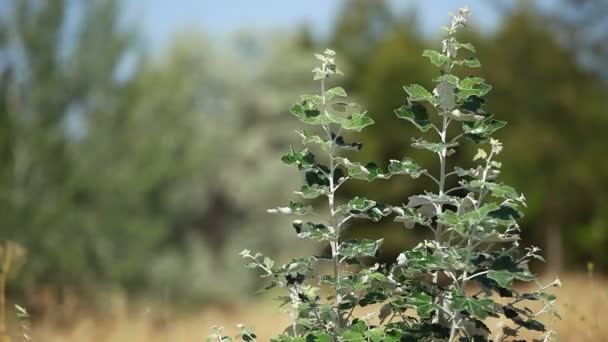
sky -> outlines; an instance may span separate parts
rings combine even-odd
[[[269,30],[292,30],[304,23],[308,23],[316,36],[323,37],[328,35],[344,0],[146,0],[125,0],[126,19],[128,23],[135,25],[143,30],[145,39],[152,50],[158,50],[167,45],[174,33],[188,29],[199,29],[214,37],[220,37],[244,29]],[[472,21],[483,28],[492,29],[500,22],[499,14],[493,9],[488,0],[390,0],[394,10],[400,12],[415,6],[418,10],[423,31],[429,33],[438,32],[439,27],[449,23],[448,13],[457,11],[458,7],[469,6],[472,11]]]

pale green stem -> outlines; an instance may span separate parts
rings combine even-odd
[[[328,174],[329,182],[328,205],[330,216],[330,226],[335,229],[335,241],[330,241],[330,245],[332,254],[332,259],[334,279],[337,281],[339,277],[339,266],[340,262],[339,255],[339,237],[340,233],[339,228],[336,223],[335,209],[335,205],[334,201],[336,188],[334,182],[335,163],[334,156],[334,146],[330,124],[324,126],[328,139],[331,143],[329,149],[329,176]],[[342,320],[338,309],[341,299],[340,291],[336,289],[335,297],[336,299],[336,318],[334,323],[337,328],[341,328],[341,322]],[[321,90],[322,104],[324,108],[326,103],[325,92],[325,79],[321,79]]]

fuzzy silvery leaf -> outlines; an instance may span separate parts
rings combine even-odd
[[[322,113],[317,104],[312,103],[311,101],[304,100],[300,102],[295,104],[291,107],[290,112],[300,119],[302,122],[313,125],[324,125],[336,122],[336,118],[332,115],[326,111]]]
[[[427,215],[423,215],[418,210],[411,208],[393,208],[393,212],[397,214],[394,220],[396,222],[403,222],[406,228],[411,229],[417,224],[425,225],[429,225],[431,222]]]
[[[432,101],[433,97],[433,96],[430,92],[420,85],[416,84],[411,84],[413,85],[405,86],[403,87],[406,92],[409,96],[410,101]]]
[[[474,46],[470,43],[462,43],[456,42],[455,45],[458,49],[465,49],[470,51],[474,53],[476,52],[476,50]]]
[[[359,211],[359,212],[368,210],[372,208],[376,205],[376,201],[369,200],[363,197],[355,197],[355,198],[349,201],[347,205],[348,209],[350,210]]]
[[[432,128],[432,124],[429,119],[428,114],[426,108],[422,105],[418,103],[415,103],[411,105],[405,105],[394,111],[398,117],[407,120],[411,122],[421,131],[426,132]]]
[[[474,193],[469,193],[463,198],[458,206],[458,210],[457,211],[458,215],[463,215],[475,209],[476,205],[478,202],[474,197]]]
[[[311,134],[305,131],[296,130],[296,132],[302,139],[302,144],[308,145],[309,144],[316,144],[321,145],[324,150],[328,150],[329,149],[331,145],[331,141],[327,141],[329,140],[323,138],[318,135]]]
[[[458,203],[458,198],[447,195],[441,195],[429,193],[424,195],[415,195],[409,197],[409,201],[407,205],[408,208],[418,207],[427,204],[434,204],[443,205],[447,204],[457,206],[459,202]]]
[[[363,146],[360,142],[355,142],[347,143],[342,136],[336,136],[333,133],[331,134],[333,143],[337,146],[341,147],[342,149],[353,150],[360,150]]]
[[[449,62],[450,58],[446,55],[434,50],[425,50],[421,56],[428,57],[432,64],[433,64],[437,66],[441,66]]]
[[[458,82],[458,88],[462,90],[472,90],[477,88],[475,87],[482,84],[486,81],[485,80],[484,78],[471,76],[463,79]]]
[[[350,215],[354,217],[360,218],[364,218],[369,219],[376,222],[389,215],[392,213],[392,208],[383,204],[378,204],[374,201],[372,201],[362,197],[356,197],[349,202],[346,207]]]
[[[484,149],[479,148],[478,147],[477,152],[473,158],[473,161],[479,160],[480,159],[485,160],[487,158],[487,154]]]
[[[447,249],[437,245],[435,241],[426,241],[416,246],[413,250],[405,251],[400,257],[402,261],[401,266],[402,271],[413,275],[421,273],[425,273],[443,269],[448,267],[453,269],[457,266],[460,270],[463,266],[461,260],[462,258],[459,252],[453,248]]]
[[[504,270],[491,270],[487,275],[487,277],[495,281],[499,286],[503,287],[507,287],[511,285],[512,285],[515,275],[511,272]]]
[[[446,82],[453,85],[457,85],[459,81],[459,78],[456,76],[452,74],[444,74],[434,79],[433,80],[433,81],[438,82]]]
[[[478,59],[474,58],[468,58],[470,59],[459,60],[453,61],[453,64],[456,65],[468,67],[472,68],[476,68],[481,67],[481,64]]]
[[[275,214],[298,215],[303,215],[307,214],[312,211],[312,207],[311,206],[307,206],[297,202],[296,202],[291,201],[288,207],[280,207],[269,209],[267,211],[268,213]]]
[[[335,97],[347,97],[347,94],[345,90],[341,87],[335,87],[328,90],[324,93],[324,96],[327,102],[331,100]]]
[[[303,222],[299,220],[295,220],[292,225],[296,232],[299,238],[316,240],[317,241],[327,241],[335,239],[335,231],[334,229],[323,224],[314,223],[310,222]]]
[[[305,131],[297,130],[296,132],[302,139],[302,144],[317,144],[321,146],[325,151],[329,151],[332,145],[339,147],[346,150],[360,150],[363,146],[360,142],[355,142],[347,143],[342,136],[337,136],[333,133],[331,134],[332,140],[327,139],[315,134],[311,134]]]
[[[459,146],[458,142],[443,143],[439,142],[435,143],[433,142],[429,142],[421,138],[413,138],[411,146],[415,148],[421,149],[425,149],[436,153],[440,153],[444,150],[446,150],[450,148]]]
[[[523,213],[510,205],[501,205],[498,209],[493,211],[489,213],[489,216],[498,220],[509,221],[515,220],[519,219],[523,217]]]
[[[462,216],[462,220],[467,221],[469,225],[475,225],[481,222],[492,212],[499,209],[498,205],[494,203],[487,203],[482,206],[474,210],[470,211]]]
[[[492,88],[491,86],[485,83],[477,84],[478,85],[474,88],[466,88],[460,87],[459,83],[458,91],[456,94],[457,98],[458,96],[459,101],[465,100],[472,96],[476,96],[480,97],[486,95]],[[460,84],[461,83],[465,80],[461,80],[461,81]]]
[[[468,138],[476,143],[483,143],[489,140],[491,135],[497,131],[502,128],[507,124],[505,121],[501,121],[490,118],[488,118],[482,121],[468,122],[464,122],[463,125],[464,136]]]
[[[302,186],[300,190],[299,191],[295,191],[296,194],[301,196],[305,199],[313,199],[318,197],[322,195],[325,195],[329,193],[329,189],[325,186],[313,185],[311,186]]]
[[[356,162],[352,162],[346,158],[338,157],[340,158],[336,158],[337,163],[344,166],[347,170],[348,175],[353,178],[367,180],[372,181],[378,178],[382,179],[386,179],[390,178],[390,174],[387,174],[376,165],[375,163],[371,162],[364,165],[360,163]]]
[[[521,197],[514,188],[505,184],[501,183],[488,182],[484,182],[480,180],[474,180],[467,184],[472,189],[478,190],[482,188],[488,189],[494,197],[520,201]]]
[[[445,210],[439,217],[437,221],[443,224],[450,227],[460,235],[465,237],[468,232],[469,225],[462,221],[459,215],[449,210]]]
[[[463,111],[459,109],[454,109],[454,110],[441,113],[441,115],[442,115],[457,121],[475,121],[484,119],[485,117],[470,111]]]
[[[297,165],[300,170],[310,170],[315,168],[315,156],[311,152],[306,149],[301,150],[297,151],[292,148],[291,147],[291,151],[280,158],[282,162],[288,165]]]
[[[430,315],[434,308],[433,302],[433,298],[428,294],[422,291],[417,290],[410,294],[407,298],[407,304],[408,304],[415,308],[418,314],[422,318],[426,318],[430,317]]]
[[[296,103],[290,108],[290,112],[296,116],[301,120],[307,123],[313,123],[316,117],[318,117],[321,113],[317,106],[313,101],[304,100],[303,101]]]
[[[350,130],[361,131],[363,128],[373,124],[374,122],[367,114],[366,112],[358,112],[350,115],[339,122],[343,129]]]
[[[388,167],[389,174],[396,175],[405,174],[409,175],[414,179],[419,177],[425,170],[421,168],[418,164],[409,158],[406,158],[402,160],[390,160],[390,163]]]
[[[363,240],[347,241],[342,244],[340,248],[340,254],[347,258],[371,257],[375,257],[384,239],[374,240],[369,240],[365,239]]]
[[[454,310],[458,311],[462,311],[464,310],[481,320],[485,320],[489,315],[495,313],[495,307],[494,302],[490,299],[486,298],[482,299],[478,299],[457,294],[452,296],[452,305]]]

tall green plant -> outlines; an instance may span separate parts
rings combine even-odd
[[[295,220],[293,225],[299,237],[329,243],[332,256],[328,259],[312,256],[297,258],[281,266],[259,253],[253,254],[247,249],[240,254],[250,262],[247,267],[260,269],[270,282],[267,288],[282,287],[288,291],[282,299],[288,306],[293,324],[271,341],[488,341],[494,334],[494,341],[509,341],[517,339],[522,329],[532,331],[548,341],[553,334],[536,318],[544,312],[556,316],[553,306],[555,297],[544,290],[559,285],[559,279],[544,287],[528,269],[529,261],[542,258],[534,246],[520,251],[517,221],[522,215],[518,208],[525,205],[525,197],[499,180],[501,164],[495,159],[504,147],[491,135],[506,125],[483,110],[483,97],[491,88],[482,77],[457,77],[456,68],[477,68],[481,63],[473,57],[463,58],[462,53],[475,53],[473,45],[457,42],[456,31],[465,26],[468,9],[461,9],[445,32],[441,51],[427,50],[422,54],[441,70],[432,92],[417,84],[405,87],[408,103],[395,111],[398,117],[410,121],[425,135],[436,135],[436,139],[414,138],[411,146],[437,154],[439,175],[432,175],[410,159],[391,160],[386,170],[372,163],[355,163],[339,154],[344,149],[361,149],[361,143],[346,143],[341,135],[343,130],[360,130],[374,122],[357,105],[335,100],[347,97],[344,89],[337,87],[326,90],[326,80],[340,71],[335,67],[334,52],[329,50],[317,56],[322,65],[313,71],[321,86],[320,95],[305,95],[291,110],[304,123],[319,127],[320,135],[300,130],[304,144],[318,144],[324,156],[322,161],[308,149],[293,149],[281,159],[284,163],[296,166],[305,173],[306,183],[297,193],[305,199],[327,197],[326,217],[323,223]],[[392,265],[370,264],[367,259],[375,257],[382,242],[369,240],[343,241],[341,234],[349,220],[361,218],[377,221],[392,214],[408,228],[423,227],[432,231],[432,238],[401,254]],[[436,190],[409,197],[409,202],[401,206],[384,205],[362,197],[357,197],[344,204],[337,203],[336,192],[344,182],[353,179],[375,180],[386,179],[399,174],[407,174],[413,178],[428,177],[436,183]],[[470,168],[449,165],[451,157],[466,139],[480,147],[473,159],[476,165]],[[313,211],[312,206],[292,201],[289,206],[268,210],[273,213],[303,216]],[[359,316],[357,308],[377,303],[378,315]],[[538,286],[531,292],[520,292],[512,286],[515,281],[533,283]],[[502,319],[501,328],[493,332],[485,322],[490,317]],[[256,340],[255,334],[240,325],[240,337],[247,341]],[[210,338],[220,341],[231,340],[218,329]],[[328,296],[318,287],[319,283],[331,289]],[[450,187],[450,178],[458,178],[457,185]],[[324,261],[330,264],[329,270],[321,265]],[[541,305],[529,305],[530,300]]]

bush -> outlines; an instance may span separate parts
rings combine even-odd
[[[545,289],[560,285],[559,280],[542,286],[527,266],[532,259],[542,260],[537,247],[519,248],[519,230],[520,208],[525,206],[525,197],[499,179],[501,163],[496,160],[504,146],[491,136],[507,124],[483,110],[484,97],[492,88],[480,77],[466,76],[467,68],[480,68],[480,62],[473,56],[475,49],[471,44],[457,42],[456,33],[465,26],[469,11],[465,8],[452,17],[451,26],[443,28],[445,35],[441,51],[425,50],[423,56],[440,69],[434,90],[430,91],[417,84],[406,86],[407,103],[395,111],[398,117],[411,122],[425,136],[412,139],[412,147],[428,151],[438,156],[439,174],[433,175],[412,159],[390,160],[386,168],[370,163],[356,163],[343,156],[345,150],[359,150],[364,146],[357,142],[347,142],[342,135],[344,131],[359,131],[374,122],[358,105],[346,101],[347,94],[342,87],[325,88],[328,80],[341,73],[336,67],[334,52],[329,50],[315,56],[321,61],[321,66],[313,70],[315,80],[320,80],[321,93],[317,95],[305,95],[290,110],[303,122],[317,128],[319,132],[299,131],[304,144],[315,146],[314,151],[307,148],[293,149],[281,158],[284,163],[295,166],[305,174],[306,184],[296,193],[305,199],[327,198],[327,211],[323,223],[297,219],[292,222],[298,237],[329,244],[331,251],[330,258],[310,256],[296,258],[281,266],[261,254],[245,250],[240,254],[249,261],[247,267],[259,269],[269,281],[267,288],[282,287],[288,292],[280,299],[288,306],[292,324],[272,341],[488,341],[493,334],[495,342],[516,339],[524,328],[548,342],[554,333],[537,319],[543,313],[557,316],[553,308],[555,297]],[[369,263],[378,253],[383,240],[343,241],[342,234],[352,220],[367,219],[376,222],[390,216],[410,229],[417,227],[428,229],[433,237],[402,253],[393,264]],[[345,182],[352,180],[376,181],[406,174],[414,179],[427,176],[436,186],[435,190],[410,197],[404,206],[385,205],[363,197],[356,197],[346,203],[336,203],[336,193]],[[456,166],[449,170],[450,158],[466,140],[478,146],[471,168]],[[268,212],[302,217],[313,212],[313,206],[291,201],[288,206],[272,209]],[[378,306],[377,320],[369,315],[358,317],[355,309],[373,304]],[[523,293],[513,288],[515,281],[536,284],[534,291]],[[501,330],[492,332],[485,322],[491,317],[502,319]],[[241,325],[239,337],[246,341],[254,341],[256,335]],[[218,327],[209,340],[230,340]],[[449,178],[458,178],[456,187],[445,186]],[[319,284],[331,289],[329,296],[323,296]],[[539,302],[538,310],[531,310],[526,302]],[[323,263],[329,264],[331,272],[324,272]]]

